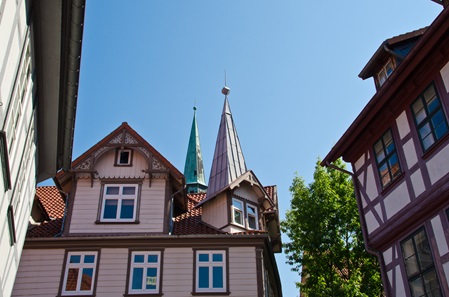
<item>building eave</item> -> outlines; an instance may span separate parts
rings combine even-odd
[[[37,74],[37,100],[36,104],[37,112],[38,158],[38,182],[53,177],[57,171],[63,168],[69,170],[71,163],[79,78],[80,64],[83,30],[85,0],[76,0],[66,1],[53,0],[49,1],[34,1],[32,9],[32,28],[33,32]]]

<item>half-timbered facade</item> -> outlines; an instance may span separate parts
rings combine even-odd
[[[353,176],[363,232],[367,250],[379,257],[384,285],[387,296],[449,296],[449,125],[449,9],[446,7],[429,27],[388,39],[379,48],[360,74],[363,79],[374,77],[377,92],[346,132],[323,160],[322,165],[329,166],[340,157],[351,163]]]
[[[202,191],[187,193],[184,176],[173,165],[127,124],[123,124],[73,162],[71,171],[62,172],[57,175],[58,187],[38,188],[33,216],[36,223],[29,231],[12,296],[115,296],[217,296],[261,296],[273,297],[282,296],[280,281],[273,252],[281,252],[276,186],[263,187],[253,173],[248,171],[227,181],[211,197]],[[226,98],[224,122],[232,119]],[[231,163],[224,159],[218,166],[223,170],[228,170]],[[225,125],[229,129],[236,135],[235,126]],[[220,153],[228,154],[226,147],[220,147]],[[67,212],[61,211],[61,205],[67,205]],[[57,205],[46,202],[59,200]]]
[[[3,0],[0,4],[0,296],[10,296],[21,256],[37,182],[53,177],[60,168],[70,169],[75,118],[84,16],[84,0],[72,0],[68,1],[54,0],[47,1]]]

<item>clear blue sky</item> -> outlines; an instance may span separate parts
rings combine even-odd
[[[296,171],[309,183],[318,157],[323,158],[349,126],[375,92],[372,80],[363,81],[357,76],[371,56],[385,39],[429,25],[442,10],[441,6],[429,0],[384,0],[306,1],[224,0],[159,1],[87,0],[79,94],[73,157],[77,157],[125,121],[130,125],[181,171],[183,171],[195,101],[205,169],[208,179],[223,102],[224,71],[227,70],[227,82],[231,90],[229,100],[248,168],[253,170],[264,185],[277,185],[282,219],[290,204],[289,187]],[[277,259],[283,285],[284,297],[297,296],[298,291],[293,283],[300,279],[285,262],[285,254],[279,254]]]

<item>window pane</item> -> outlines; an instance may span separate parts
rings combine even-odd
[[[431,120],[433,128],[435,129],[436,138],[439,139],[447,132],[447,126],[444,115],[442,110],[439,110],[432,118]]]
[[[419,269],[417,261],[416,256],[411,256],[405,260],[406,269],[408,277],[409,276],[413,275],[418,272],[419,272]]]
[[[121,151],[120,154],[119,164],[129,164],[129,158],[130,152],[128,151]]]
[[[223,288],[223,267],[213,267],[213,288]]]
[[[222,262],[223,260],[223,254],[213,254],[213,256],[212,261],[215,262]]]
[[[81,256],[79,255],[71,255],[70,258],[70,263],[80,263],[81,259]]]
[[[126,186],[124,187],[123,188],[123,195],[135,195],[136,189],[136,187],[132,186],[133,187]]]
[[[95,259],[95,255],[85,255],[84,258],[84,263],[94,263]]]
[[[158,261],[158,255],[148,255],[148,263],[157,263]]]
[[[151,289],[155,290],[156,289],[157,279],[157,268],[148,268],[147,270],[146,285],[146,289]]]
[[[422,139],[424,149],[426,150],[435,142],[434,138],[432,134],[429,134]]]
[[[426,234],[422,231],[415,235],[415,242],[418,255],[419,263],[422,271],[423,270],[424,270],[431,266],[433,266],[433,259],[431,253],[429,244],[427,240]]]
[[[234,209],[234,222],[238,224],[243,225],[243,223],[242,212],[236,209]]]
[[[117,212],[118,204],[118,200],[114,199],[108,199],[106,200],[105,201],[105,205],[103,218],[108,219],[113,219],[117,218]]]
[[[422,103],[421,99],[419,99],[413,104],[412,108],[414,112],[416,121],[419,125],[427,116],[426,113],[424,109],[423,103]]]
[[[106,189],[106,195],[118,195],[119,193],[119,187],[117,186],[108,186]]]
[[[256,222],[256,218],[253,216],[248,216],[248,227],[251,229],[256,229],[257,225]]]
[[[432,294],[428,296],[440,296],[439,284],[437,278],[434,268],[428,272],[424,274],[423,273],[423,278],[425,286],[427,293],[432,293]]]
[[[199,261],[202,262],[208,262],[209,260],[209,254],[199,254],[198,257]]]
[[[132,287],[133,290],[141,290],[142,288],[143,270],[143,268],[134,268],[133,270]]]
[[[399,175],[400,173],[399,163],[396,154],[393,154],[388,161],[392,175],[393,178]]]
[[[68,291],[76,291],[77,282],[78,278],[78,273],[79,269],[77,268],[71,268],[68,270],[66,286],[65,290]]]
[[[422,282],[422,280],[420,277],[412,281],[410,281],[410,288],[412,292],[412,296],[418,296],[416,297],[425,296],[425,293]]]
[[[122,219],[132,219],[134,216],[134,200],[132,199],[126,199],[122,200],[122,201],[120,217]]]
[[[144,263],[144,255],[134,255],[134,263]]]
[[[237,200],[233,200],[233,203],[234,207],[238,208],[239,209],[243,209],[243,205],[242,202],[241,202]]]
[[[93,270],[93,268],[84,268],[83,271],[81,283],[81,291],[87,291],[91,290],[92,286]]]
[[[209,288],[209,268],[207,267],[199,267],[198,280],[198,287],[201,288]]]
[[[381,141],[378,141],[375,145],[374,147],[376,155],[377,162],[380,162],[384,160],[385,156],[384,149],[383,151],[383,146]]]

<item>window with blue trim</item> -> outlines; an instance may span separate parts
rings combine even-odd
[[[161,252],[157,251],[145,252],[136,251],[131,253],[130,274],[128,293],[133,294],[143,294],[160,293],[160,274]]]

